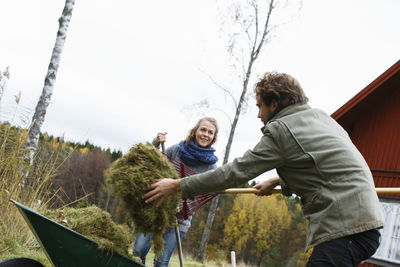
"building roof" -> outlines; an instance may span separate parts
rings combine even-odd
[[[397,80],[400,76],[400,60],[399,60],[387,70],[372,82],[365,88],[352,98],[346,103],[331,115],[335,120],[342,124],[346,124],[346,121],[356,116],[357,111],[356,107],[362,105],[362,103],[367,102],[368,99],[374,96],[384,94],[383,91],[387,90],[389,86],[384,86],[389,80],[397,78]]]

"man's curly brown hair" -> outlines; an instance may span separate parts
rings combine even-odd
[[[261,98],[264,103],[268,106],[275,100],[278,105],[273,115],[277,113],[281,110],[288,106],[296,104],[304,104],[308,102],[308,99],[305,94],[302,88],[297,80],[291,76],[285,73],[268,72],[254,85],[254,93]]]

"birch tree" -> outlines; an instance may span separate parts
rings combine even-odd
[[[51,58],[47,74],[45,78],[44,86],[33,116],[27,141],[27,148],[28,150],[30,163],[33,163],[33,158],[36,148],[42,125],[44,121],[46,113],[47,107],[49,106],[55,83],[61,56],[65,42],[68,28],[72,14],[73,8],[75,1],[73,0],[66,0],[64,8],[61,16],[59,19],[59,28],[57,34],[56,41],[53,49]]]
[[[230,121],[231,125],[228,140],[225,149],[223,164],[228,162],[234,136],[240,116],[246,105],[248,97],[248,87],[253,71],[253,67],[266,44],[271,38],[271,34],[277,26],[271,24],[272,15],[278,7],[279,0],[257,1],[259,0],[249,0],[245,1],[239,1],[232,5],[230,18],[233,26],[228,34],[229,38],[227,50],[232,61],[232,65],[237,69],[242,91],[237,99],[233,91],[215,81],[210,75],[208,75],[212,82],[228,96],[232,101],[235,108],[233,120]],[[212,201],[206,224],[203,233],[198,254],[196,258],[204,263],[206,248],[213,221],[218,207],[219,194]]]

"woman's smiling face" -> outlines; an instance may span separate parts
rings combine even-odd
[[[205,148],[210,146],[210,145],[214,139],[215,135],[216,129],[214,125],[208,121],[205,120],[200,122],[199,126],[195,134],[195,139],[194,141],[197,146]]]

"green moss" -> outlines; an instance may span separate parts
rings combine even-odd
[[[130,242],[129,237],[130,236],[128,227],[118,225],[112,221],[110,214],[95,206],[92,206],[84,208],[67,208],[52,210],[48,210],[42,213],[53,220],[70,228],[75,231],[84,235],[95,241],[100,249],[112,252],[112,251],[116,251],[127,256]]]
[[[164,203],[159,207],[155,207],[156,201],[147,205],[142,199],[142,195],[148,191],[149,186],[159,178],[167,177],[174,178],[179,178],[174,168],[167,158],[157,149],[150,143],[138,144],[130,149],[129,152],[115,162],[110,168],[105,171],[106,182],[113,194],[119,197],[122,201],[135,226],[135,232],[150,233],[153,235],[153,243],[154,249],[157,253],[161,251],[164,243],[162,236],[166,229],[175,223],[176,208],[180,197],[178,193],[173,196],[166,199]]]

